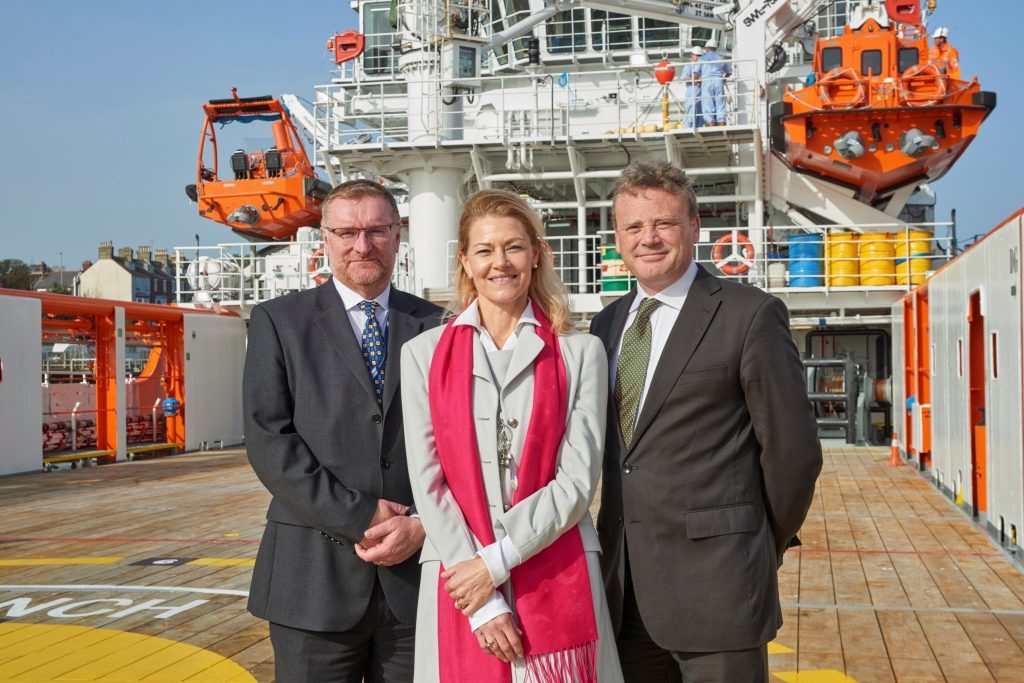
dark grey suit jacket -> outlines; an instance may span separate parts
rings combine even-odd
[[[367,370],[341,299],[332,280],[319,287],[265,302],[251,312],[243,391],[246,444],[250,463],[261,481],[273,495],[252,579],[248,608],[253,615],[291,627],[320,631],[344,631],[353,627],[366,610],[378,574],[389,606],[402,623],[414,623],[419,579],[418,554],[395,567],[381,568],[360,560],[352,548],[367,528],[380,498],[412,505],[405,454],[399,385],[401,345],[439,322],[441,309],[423,299],[392,289],[389,304],[388,343],[383,415],[378,407]],[[338,540],[340,545],[320,535],[321,531]]]
[[[752,287],[721,280],[700,268],[662,353],[637,422],[633,444],[627,450],[621,436],[613,396],[609,402],[601,507],[598,524],[606,589],[616,633],[621,625],[627,546],[629,567],[640,613],[653,640],[664,649],[691,652],[715,652],[759,647],[774,637],[781,621],[777,584],[777,564],[805,518],[823,461],[815,422],[806,391],[801,361],[789,331],[787,309],[780,300]],[[592,322],[591,332],[601,338],[610,356],[616,352],[636,290],[604,309]]]

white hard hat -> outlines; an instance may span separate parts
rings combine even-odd
[[[690,51],[691,54],[694,55],[700,56],[704,53],[703,49],[699,46],[693,46]]]
[[[934,40],[934,38],[938,38],[940,37],[948,39],[949,31],[948,27],[939,27],[935,29],[935,30],[932,36]]]
[[[718,46],[718,41],[712,38],[706,42],[705,47],[711,49],[716,49]]]

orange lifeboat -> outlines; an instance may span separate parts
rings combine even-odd
[[[866,4],[854,9],[841,36],[816,40],[812,81],[805,88],[787,89],[782,101],[771,105],[771,147],[793,168],[857,190],[858,200],[875,205],[899,188],[934,180],[944,175],[975,138],[982,122],[996,106],[996,94],[982,91],[977,79],[962,81],[947,75],[940,65],[928,62],[928,39],[922,24],[919,0],[888,0],[886,8]]]
[[[286,109],[280,101],[270,96],[240,98],[232,87],[232,98],[212,100],[202,106],[206,115],[200,144],[196,183],[186,186],[186,194],[199,205],[199,215],[228,226],[239,235],[254,241],[287,240],[302,226],[318,226],[321,218],[320,203],[332,189],[329,184],[317,178]],[[232,123],[269,123],[273,138],[272,146],[255,149],[237,149],[230,156],[230,172],[222,176],[218,163],[216,129]],[[209,165],[204,161],[208,141],[212,158]]]

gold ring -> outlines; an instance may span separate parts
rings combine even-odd
[[[485,644],[488,648],[491,648],[496,645],[496,641],[486,641]]]
[[[456,599],[455,605],[459,610],[463,609],[466,605],[466,603],[460,599]]]

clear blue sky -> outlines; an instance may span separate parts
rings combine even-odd
[[[355,14],[340,0],[307,0],[302,3],[176,0],[172,2],[37,0],[0,2],[0,118],[3,143],[0,147],[1,257],[58,264],[60,251],[68,268],[95,256],[97,242],[112,239],[117,247],[151,244],[157,248],[190,245],[196,232],[205,244],[235,240],[224,226],[199,218],[182,189],[194,180],[196,151],[202,118],[201,102],[228,95],[232,85],[244,96],[290,92],[312,100],[314,85],[328,82],[333,67],[324,46],[329,35],[355,26]],[[938,217],[957,207],[962,236],[986,231],[1024,204],[1019,164],[1024,155],[1021,121],[1024,107],[1019,69],[1024,68],[1021,28],[1024,24],[1024,3],[1017,0],[941,0],[930,24],[950,26],[952,43],[960,49],[963,74],[978,76],[985,89],[998,91],[999,105],[964,158],[934,186],[939,195]]]

